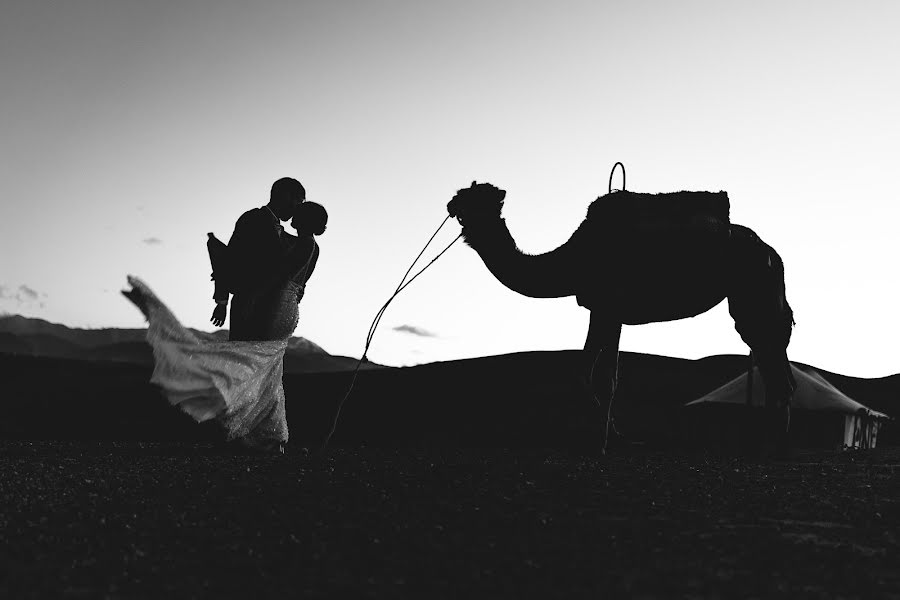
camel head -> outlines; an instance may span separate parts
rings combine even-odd
[[[457,219],[464,229],[468,226],[477,225],[486,221],[495,221],[499,220],[506,192],[493,185],[486,183],[478,184],[473,181],[470,187],[459,190],[447,206],[449,215]]]

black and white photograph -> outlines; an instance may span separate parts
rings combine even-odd
[[[459,0],[10,0],[0,15],[0,598],[900,598],[900,278],[900,3],[893,0],[634,0]]]

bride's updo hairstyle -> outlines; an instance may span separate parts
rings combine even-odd
[[[295,222],[300,225],[300,228],[317,236],[322,234],[326,229],[328,218],[327,210],[320,204],[310,201],[306,201],[298,204],[295,210],[294,215]]]

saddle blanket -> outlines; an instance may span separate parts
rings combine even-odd
[[[654,194],[618,191],[600,197],[591,204],[588,210],[588,220],[597,219],[607,224],[619,227],[624,226],[663,226],[667,223],[677,226],[692,221],[710,219],[724,223],[729,223],[730,205],[727,192],[685,191]]]

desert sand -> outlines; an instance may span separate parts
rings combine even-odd
[[[742,372],[746,357],[716,357],[695,361],[623,353],[617,421],[629,438],[606,457],[597,457],[589,445],[599,421],[577,385],[577,352],[539,352],[396,369],[373,369],[362,372],[329,449],[307,455],[302,446],[315,446],[349,380],[349,372],[289,374],[285,381],[292,438],[286,456],[242,456],[220,446],[215,428],[198,425],[172,407],[148,383],[150,368],[137,364],[15,356],[2,356],[0,371],[4,386],[0,447],[0,597],[283,597],[331,597],[342,592],[364,597],[595,597],[606,592],[621,597],[895,597],[900,594],[898,480],[900,456],[892,426],[886,427],[874,451],[844,451],[805,440],[786,461],[772,461],[743,454],[740,446],[704,437],[687,427],[680,405]],[[825,374],[850,395],[891,415],[898,377],[864,380]]]

